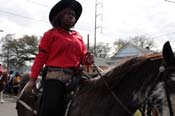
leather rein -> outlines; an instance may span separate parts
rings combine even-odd
[[[106,80],[105,80],[95,64],[94,65],[93,63],[94,67],[99,75],[102,79],[104,83],[107,88],[111,93],[114,98],[121,106],[130,116],[133,116],[133,113],[127,108],[125,104],[122,103],[122,102],[112,89],[110,87]],[[170,116],[174,116],[173,113],[172,107],[171,104],[170,96],[168,90],[168,85],[166,81],[164,81],[165,83],[165,90],[168,103],[169,110]],[[155,87],[158,80],[159,82],[159,79],[162,73],[163,74],[165,72],[165,68],[162,64],[159,68],[159,72],[156,79],[155,80],[149,92],[151,94],[152,91]],[[144,112],[139,108],[139,109],[143,116],[146,116]]]

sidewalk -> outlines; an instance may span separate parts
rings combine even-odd
[[[5,95],[4,98],[4,103],[2,104],[0,104],[0,116],[17,116],[17,111],[15,107],[16,107],[16,97],[12,96],[9,96]]]

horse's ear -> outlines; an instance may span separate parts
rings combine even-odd
[[[164,61],[169,64],[173,64],[171,63],[175,64],[175,61],[174,54],[170,45],[170,42],[168,41],[164,44],[163,49],[163,53],[162,51]]]

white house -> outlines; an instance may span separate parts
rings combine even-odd
[[[114,66],[118,65],[126,60],[126,59],[139,56],[144,56],[144,55],[156,53],[157,52],[147,49],[134,45],[130,43],[126,45],[120,49],[112,56],[110,60],[107,61],[107,62],[110,66]]]
[[[115,59],[127,57],[142,56],[147,54],[151,54],[155,52],[148,49],[143,48],[139,46],[134,45],[130,43],[131,44],[128,44],[123,47],[111,57],[111,59]]]
[[[147,54],[152,54],[156,52],[146,49],[142,48],[138,46],[131,44],[127,44],[114,54],[111,58],[107,59],[96,57],[95,58],[95,63],[98,68],[99,71],[103,73],[107,71],[116,66],[117,66],[122,63],[125,62],[126,59],[139,56],[143,56]],[[85,67],[85,71],[91,75],[95,75],[98,74],[94,66],[92,64],[91,66]]]

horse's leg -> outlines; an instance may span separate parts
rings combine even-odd
[[[0,93],[0,96],[1,104],[4,102],[3,97],[3,89]]]

